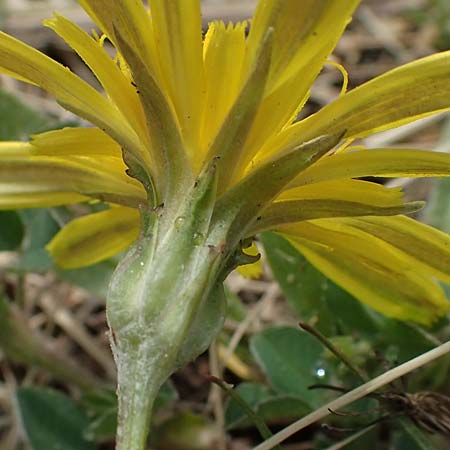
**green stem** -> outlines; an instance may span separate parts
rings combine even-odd
[[[178,368],[186,364],[205,350],[222,326],[224,311],[224,298],[220,280],[225,262],[225,256],[220,250],[220,242],[224,239],[227,230],[223,227],[213,233],[210,224],[215,201],[217,178],[215,167],[210,165],[186,194],[179,205],[167,205],[143,218],[143,231],[139,240],[115,271],[110,284],[107,303],[107,315],[111,333],[111,343],[118,371],[118,393],[119,409],[117,441],[117,450],[143,450],[146,442],[154,400],[163,382]]]
[[[173,271],[165,271],[168,278],[152,282],[147,289],[137,289],[146,295],[145,308],[135,311],[128,323],[120,323],[110,307],[108,316],[113,333],[112,346],[118,370],[118,394],[119,408],[117,442],[116,450],[143,450],[150,425],[152,409],[155,398],[161,386],[174,370],[184,365],[205,350],[222,325],[223,305],[220,295],[220,289],[211,289],[208,275],[211,264],[206,258],[199,271],[192,268],[193,278],[185,284],[178,281],[180,274]],[[164,288],[171,279],[174,290],[165,296]],[[141,274],[145,278],[146,270]]]
[[[126,356],[122,353],[122,358],[118,366],[118,387],[119,411],[116,450],[141,450],[146,448],[147,435],[150,425],[153,405],[160,387],[167,376],[167,370],[155,360],[149,351],[147,343],[144,342]]]

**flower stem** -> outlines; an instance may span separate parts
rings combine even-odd
[[[116,450],[144,450],[146,442],[154,400],[162,384],[176,369],[185,365],[205,350],[221,328],[225,311],[223,290],[221,281],[225,263],[225,257],[219,244],[226,238],[227,229],[223,226],[212,234],[210,224],[216,196],[217,177],[216,166],[212,165],[203,172],[178,204],[169,204],[148,212],[148,216],[143,218],[143,228],[140,238],[119,265],[112,278],[109,289],[107,304],[107,315],[111,333],[111,344],[118,371],[118,390],[119,412]]]
[[[134,349],[130,349],[129,354],[121,352],[122,358],[118,366],[118,391],[119,409],[116,450],[142,450],[146,448],[147,437],[151,419],[153,404],[161,385],[168,376],[163,364],[159,364],[149,352],[148,346],[144,341]]]

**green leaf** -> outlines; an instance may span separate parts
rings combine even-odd
[[[179,395],[174,385],[170,379],[164,383],[161,388],[155,400],[154,409],[156,410],[163,409],[168,407],[179,399]]]
[[[328,287],[327,279],[318,271],[284,238],[274,233],[263,233],[261,237],[267,259],[269,263],[275,278],[278,282],[284,293],[288,302],[301,320],[307,322],[314,318],[317,322],[316,327],[326,334],[330,333],[332,326],[332,321],[325,298],[325,294]]]
[[[112,440],[115,435],[117,427],[117,400],[116,393],[111,389],[106,389],[102,390],[89,391],[82,396],[81,401],[83,408],[87,411],[89,418],[89,422],[84,434],[87,440],[101,442]]]
[[[327,382],[328,365],[324,362],[322,345],[312,336],[296,328],[287,326],[269,328],[251,337],[250,348],[257,362],[267,377],[271,385],[278,393],[297,396],[304,400],[305,404],[312,407],[317,406],[324,397],[324,393],[319,390],[308,390],[309,385]],[[322,372],[323,376],[318,376]]]
[[[21,258],[19,262],[19,269],[27,271],[31,271],[42,272],[48,270],[52,265],[52,261],[44,247],[59,230],[59,226],[50,214],[51,210],[43,209],[30,209],[19,211],[26,228],[26,244]]]
[[[75,285],[79,286],[100,297],[106,297],[109,282],[117,264],[116,261],[110,259],[85,268],[69,270],[57,270],[59,278]]]
[[[441,178],[433,180],[433,188],[428,198],[426,207],[422,212],[422,221],[445,232],[450,233],[450,178]],[[450,119],[448,116],[441,129],[439,145],[446,146],[450,139]],[[447,0],[443,1],[448,4]]]
[[[275,395],[271,390],[262,384],[257,383],[243,382],[235,389],[244,400],[265,423],[287,423],[309,413],[312,409],[301,399],[296,397]],[[242,428],[252,426],[252,424],[245,413],[232,398],[227,404],[225,414],[225,418],[228,429]]]
[[[19,388],[16,393],[19,412],[25,433],[32,450],[95,450],[96,446],[85,438],[83,434],[88,424],[88,418],[70,398],[54,390],[41,388]]]
[[[375,314],[330,280],[313,266],[283,237],[274,233],[263,233],[261,237],[266,255],[274,276],[280,285],[289,303],[301,320],[306,322],[314,321],[316,328],[326,335],[332,335],[338,329],[348,333],[358,331],[364,334],[372,335],[377,329],[376,319],[378,315]]]
[[[160,450],[210,450],[214,447],[216,436],[216,427],[203,416],[198,415],[188,412],[181,412],[170,418],[155,429],[151,437],[152,448],[156,448]]]
[[[14,211],[0,211],[0,251],[12,251],[17,249],[20,245],[24,236],[24,227],[21,220],[19,215]]]
[[[248,382],[244,382],[235,388],[235,390],[241,397],[255,412],[258,405],[262,402],[269,399],[273,395],[269,388],[259,383]],[[225,419],[228,429],[236,428],[238,426],[242,426],[242,422],[245,421],[247,425],[251,423],[247,420],[247,416],[245,412],[234,399],[230,398],[227,404],[225,414]]]
[[[29,135],[35,133],[47,130],[52,127],[52,121],[43,114],[33,110],[19,100],[13,95],[0,89],[0,140],[4,141],[9,140],[27,140]]]
[[[115,391],[111,390],[99,390],[89,392],[82,397],[82,403],[88,414],[90,419],[84,435],[90,440],[100,442],[108,441],[113,439],[116,433],[117,423],[117,399]],[[169,379],[161,388],[155,401],[154,410],[156,415],[159,410],[167,408],[180,398],[172,382]]]
[[[227,318],[234,321],[239,322],[244,320],[248,312],[246,308],[243,304],[239,296],[232,292],[225,286],[224,289],[227,307]]]
[[[392,319],[386,319],[381,329],[381,338],[386,344],[394,345],[398,350],[396,357],[398,363],[402,363],[430,350],[436,346],[439,343],[417,326],[412,325]]]
[[[436,448],[431,441],[427,434],[421,431],[416,425],[412,423],[410,419],[406,418],[398,419],[401,425],[402,431],[395,434],[394,437],[392,450],[436,450]]]
[[[379,331],[379,327],[383,323],[384,317],[366,306],[352,296],[334,283],[331,280],[327,279],[328,288],[326,298],[329,309],[334,319],[338,329],[345,334],[353,334],[358,333],[370,339]]]
[[[427,206],[424,212],[424,220],[429,224],[445,232],[450,233],[450,178],[442,178],[434,182],[434,188],[429,198]]]

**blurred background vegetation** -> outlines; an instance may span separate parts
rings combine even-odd
[[[383,317],[361,304],[313,268],[289,243],[274,234],[263,234],[258,245],[267,259],[262,277],[248,281],[233,273],[227,282],[229,307],[225,328],[209,352],[173,376],[160,393],[150,446],[156,450],[247,450],[260,441],[259,433],[238,404],[207,379],[208,373],[227,380],[274,432],[339,394],[322,389],[308,390],[311,384],[326,383],[351,388],[360,380],[314,338],[298,328],[298,321],[308,322],[331,340],[350,359],[372,377],[449,339],[450,323],[448,316],[429,330]],[[0,450],[113,450],[116,407],[114,392],[115,371],[108,343],[104,304],[107,282],[118,260],[112,259],[87,269],[63,271],[54,266],[43,247],[67,221],[102,205],[75,205],[71,207],[0,212]],[[364,0],[333,56],[349,70],[351,88],[397,65],[434,52],[450,48],[450,2],[444,0]],[[39,22],[56,10],[90,30],[90,22],[73,0],[0,0],[0,23],[3,30],[33,45],[67,66],[95,85],[95,80],[77,56]],[[0,78],[0,140],[26,140],[30,134],[81,123],[37,89],[4,77]],[[376,399],[364,399],[351,408],[362,415],[330,416],[327,428],[315,424],[282,445],[285,450],[344,448],[333,445],[351,435],[340,428],[361,429],[378,416]],[[450,151],[450,116],[446,112],[363,140],[367,147],[391,146]],[[409,431],[391,419],[378,424],[347,445],[346,449],[441,450],[449,448],[450,437]],[[428,207],[416,217],[450,233],[450,180],[396,180],[385,181],[390,186],[402,186],[408,199],[428,200]],[[408,377],[407,385],[394,388],[410,392],[433,391],[450,396],[450,355]],[[339,71],[327,65],[317,81],[303,115],[310,114],[340,94],[342,80]],[[241,20],[251,16],[255,1],[204,0],[204,24],[214,18]]]

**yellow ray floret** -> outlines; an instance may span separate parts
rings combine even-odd
[[[378,217],[352,218],[339,220],[336,224],[345,224],[345,226],[354,228],[376,237],[414,259],[416,264],[422,266],[421,271],[425,271],[448,284],[450,284],[450,237],[445,233],[417,221],[404,216],[399,216],[388,218]]]
[[[204,152],[208,149],[219,130],[239,92],[242,85],[242,79],[243,65],[246,52],[245,30],[247,23],[225,26],[224,22],[213,22],[209,26],[205,39],[203,54],[205,72],[206,96],[201,131],[201,148],[203,154],[199,155],[200,164],[205,156]]]
[[[104,132],[97,128],[66,128],[58,130],[54,130],[38,134],[32,136],[32,145],[31,149],[32,153],[37,155],[58,156],[101,156],[99,155],[115,157],[120,159],[122,155],[120,146]]]
[[[345,131],[345,137],[350,138],[366,136],[373,133],[401,125],[449,108],[450,86],[448,82],[450,75],[450,50],[426,57],[394,69],[350,91],[320,110],[319,112],[289,127],[266,144],[260,152],[258,159],[262,158],[286,146],[294,145],[300,141],[308,140],[326,132]]]
[[[150,4],[156,47],[162,75],[167,84],[167,90],[174,106],[185,142],[187,154],[192,155],[197,151],[203,106],[205,99],[202,40],[202,27],[200,9],[200,3],[196,0],[184,0],[180,2],[176,1],[154,0]]]
[[[337,179],[339,180],[326,181],[310,184],[303,185],[295,188],[287,189],[278,196],[275,201],[297,200],[318,199],[344,200],[370,204],[377,206],[400,206],[403,202],[403,194],[401,188],[388,188],[382,185],[375,183],[361,180],[345,179]]]
[[[0,72],[4,69],[10,74],[16,74],[21,78],[37,85],[54,95],[58,101],[68,109],[104,129],[120,142],[138,155],[141,147],[136,135],[128,124],[119,110],[98,92],[63,66],[36,50],[4,33],[0,32]]]
[[[44,25],[55,31],[78,54],[92,71],[99,81],[112,101],[123,114],[128,121],[129,125],[135,130],[143,142],[146,142],[147,136],[147,131],[141,104],[135,89],[131,84],[131,80],[126,77],[115,62],[111,58],[101,44],[96,40],[88,35],[79,27],[70,21],[57,14],[54,18],[44,21]],[[150,156],[143,149],[142,157]]]
[[[104,156],[99,156],[92,158],[85,156],[63,158],[48,156],[37,156],[32,154],[33,146],[27,143],[6,143],[0,143],[0,192],[3,197],[4,208],[8,206],[5,200],[7,196],[13,201],[15,196],[21,196],[21,203],[26,202],[26,195],[45,194],[48,200],[51,193],[76,193],[102,200],[136,206],[145,200],[145,192],[137,182],[126,176],[123,161],[119,158]],[[16,205],[10,204],[10,208]]]
[[[275,38],[270,76],[266,91],[265,97],[244,150],[241,163],[245,166],[271,136],[277,133],[291,121],[294,115],[306,101],[310,88],[335,46],[360,0],[345,0],[337,2],[332,0],[304,0],[300,9],[297,0],[271,0],[259,3],[251,28],[248,45],[249,59],[254,58],[256,42],[261,41],[261,32],[269,26],[274,26]]]
[[[139,231],[139,214],[137,210],[121,207],[111,208],[111,209],[79,218],[72,221],[67,225],[56,236],[47,247],[47,249],[57,264],[66,269],[75,268],[90,265],[110,257],[127,248],[137,239]]]
[[[388,177],[419,177],[450,176],[450,156],[446,153],[435,152],[423,150],[393,149],[372,149],[365,151],[360,151],[336,154],[323,158],[317,163],[301,173],[296,178],[291,184],[292,187],[316,183],[323,181],[345,178],[355,178],[371,176]]]
[[[306,223],[284,226],[282,230],[293,244],[301,251],[308,260],[327,276],[354,296],[378,311],[396,318],[428,324],[450,309],[450,305],[439,285],[427,274],[421,272],[422,264],[383,241],[369,234],[362,233],[350,227],[340,227],[337,231],[332,221],[322,219],[311,223]]]
[[[158,76],[157,58],[152,24],[149,18],[148,13],[141,1],[131,0],[79,0],[79,2],[95,23],[99,25],[103,32],[114,44],[119,51],[122,51],[118,43],[115,31],[120,30],[123,37],[139,54],[142,59],[146,61],[154,77]]]
[[[203,39],[199,0],[150,0],[148,9],[141,0],[79,0],[105,36],[92,36],[60,15],[44,22],[77,52],[101,84],[100,93],[62,65],[8,35],[0,32],[0,71],[48,91],[63,106],[96,126],[52,131],[33,136],[30,143],[0,143],[0,208],[50,206],[93,200],[107,201],[111,209],[76,219],[58,233],[48,247],[58,264],[70,268],[92,264],[127,248],[139,236],[140,212],[161,210],[163,219],[177,215],[181,202],[195,186],[195,178],[207,167],[214,172],[215,207],[211,214],[211,229],[228,226],[223,252],[235,255],[238,244],[268,228],[284,234],[315,266],[362,301],[391,316],[428,324],[449,308],[437,280],[450,282],[450,237],[403,216],[423,206],[421,202],[404,203],[401,191],[357,179],[368,176],[397,177],[450,176],[450,155],[411,149],[378,149],[359,151],[349,146],[355,139],[450,108],[450,52],[429,56],[390,71],[340,96],[315,114],[294,124],[297,114],[308,99],[311,85],[320,73],[360,0],[304,0],[300,9],[298,0],[260,0],[246,38],[248,23],[229,25],[213,21]],[[113,47],[111,54],[104,46],[107,39]]]

